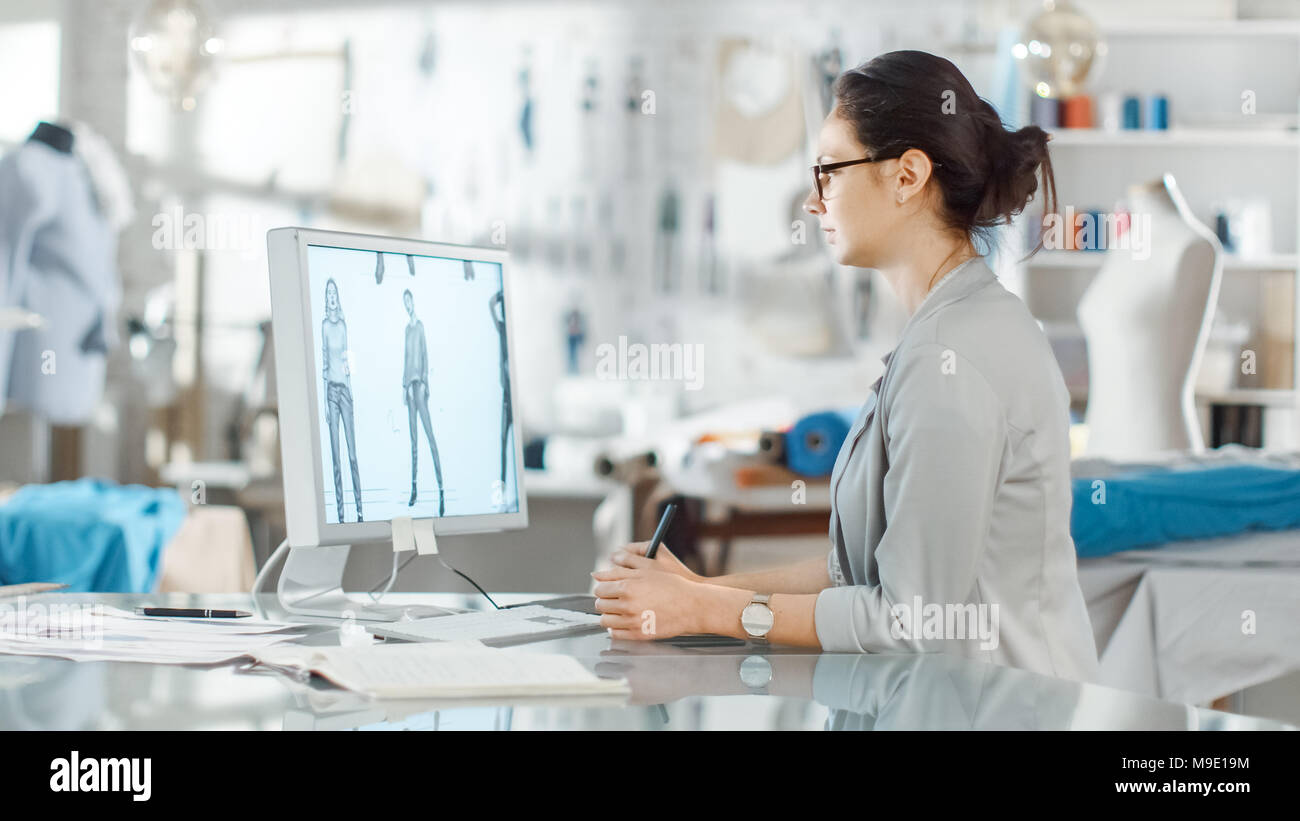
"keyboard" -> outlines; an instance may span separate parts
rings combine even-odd
[[[412,641],[479,641],[489,646],[502,646],[564,637],[601,630],[599,615],[552,608],[541,605],[528,605],[498,610],[462,613],[412,621],[371,625],[366,628],[375,635]]]

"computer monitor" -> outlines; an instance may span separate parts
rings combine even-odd
[[[518,472],[523,460],[512,407],[513,364],[506,252],[500,250],[301,228],[279,228],[268,232],[271,297],[289,555],[279,585],[281,601],[291,612],[373,619],[401,618],[404,609],[384,608],[343,596],[342,573],[350,545],[390,542],[394,518],[430,519],[436,536],[527,527],[526,495]]]

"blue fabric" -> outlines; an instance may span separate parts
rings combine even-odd
[[[180,527],[187,508],[175,489],[154,489],[136,485],[122,486],[97,480],[84,479],[45,485],[26,485],[0,508],[0,584],[31,582],[60,582],[68,584],[70,592],[111,592],[140,593],[153,591],[159,572],[163,550]]]
[[[1103,478],[1077,478],[1073,480],[1072,534],[1079,558],[1088,558],[1175,541],[1227,536],[1253,530],[1279,530],[1300,527],[1300,470],[1250,465],[1237,465],[1224,467],[1166,470],[1124,474]]]

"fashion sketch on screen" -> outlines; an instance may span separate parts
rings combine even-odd
[[[500,480],[504,488],[506,480],[508,443],[512,419],[512,408],[509,373],[508,352],[506,337],[504,299],[502,291],[498,291],[489,299],[489,309],[498,333],[500,349],[500,382],[503,394],[503,406],[500,445]]]
[[[350,386],[350,369],[346,321],[343,315],[338,287],[332,277],[325,285],[325,317],[322,321],[322,367],[326,404],[326,422],[329,433],[338,521],[345,522],[342,470],[340,459],[339,426],[341,422],[347,446],[356,516],[356,521],[363,522],[361,488],[355,440],[353,402]]]
[[[439,517],[445,514],[445,494],[438,450],[432,427],[428,406],[429,399],[428,372],[429,368],[425,334],[422,323],[415,315],[413,295],[408,288],[403,295],[403,301],[408,317],[408,323],[405,330],[403,389],[403,398],[408,410],[408,424],[411,446],[411,492],[408,506],[414,506],[418,493],[417,473],[418,461],[418,431],[416,425],[418,415],[429,443],[438,488],[439,506]]]

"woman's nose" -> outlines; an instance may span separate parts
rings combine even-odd
[[[803,204],[803,208],[807,213],[816,215],[825,212],[824,206],[815,191],[810,191]]]

